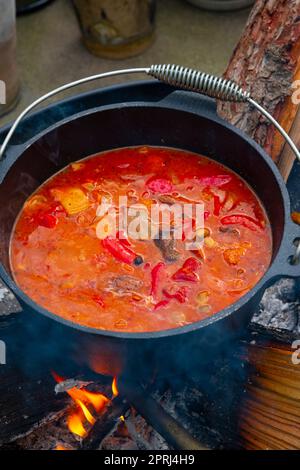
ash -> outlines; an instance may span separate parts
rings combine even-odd
[[[19,312],[21,309],[19,304],[12,293],[0,281],[0,316],[4,316]]]
[[[276,331],[291,337],[298,337],[300,333],[300,296],[299,298],[300,287],[299,283],[293,279],[283,278],[277,282],[265,291],[257,312],[254,315],[251,322],[251,328],[260,330],[264,329],[272,334]]]

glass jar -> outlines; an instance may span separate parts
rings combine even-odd
[[[133,56],[139,54],[151,44],[154,38],[156,0],[73,0],[83,35],[83,41],[89,51],[96,55],[107,58],[119,59]]]
[[[16,21],[15,0],[0,0],[0,82],[0,116],[11,110],[17,102],[19,95],[19,81],[16,60]]]

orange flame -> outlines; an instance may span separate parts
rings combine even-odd
[[[114,377],[112,383],[112,392],[114,397],[118,396],[119,394],[118,388],[117,385],[117,379],[118,378]]]
[[[55,450],[58,451],[66,451],[70,449],[68,449],[62,445],[61,444],[57,444],[59,445],[56,445]]]
[[[87,422],[92,426],[94,425],[96,420],[89,408],[91,405],[93,409],[97,414],[105,407],[110,400],[104,395],[100,393],[91,392],[83,388],[81,389],[74,387],[66,391],[69,395],[74,401],[77,407],[77,409],[68,416],[67,423],[69,429],[72,433],[77,435],[81,437],[86,437],[87,431],[84,424]],[[59,383],[65,380],[54,372],[53,371],[53,376],[58,383]]]

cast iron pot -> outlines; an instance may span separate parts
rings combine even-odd
[[[164,373],[178,373],[180,367],[184,369],[191,367],[191,358],[198,364],[208,362],[227,347],[237,337],[242,336],[266,287],[281,277],[299,277],[300,266],[290,264],[290,260],[295,251],[294,242],[300,230],[290,221],[290,204],[287,190],[279,172],[270,158],[254,141],[216,115],[215,100],[189,92],[175,91],[166,86],[144,83],[139,85],[147,99],[110,104],[85,110],[52,125],[21,146],[11,147],[0,165],[0,225],[1,229],[0,246],[0,277],[13,292],[24,309],[23,323],[29,343],[38,343],[38,355],[48,355],[62,363],[71,360],[89,364],[96,372],[115,375],[123,372],[149,376],[152,371]],[[115,148],[140,145],[166,146],[204,154],[222,163],[236,172],[249,183],[265,206],[272,228],[273,243],[271,264],[265,275],[255,287],[235,303],[211,317],[193,324],[172,330],[144,333],[126,333],[105,331],[84,327],[61,318],[41,307],[30,299],[13,281],[9,264],[9,240],[14,221],[26,198],[48,178],[71,162],[95,153]],[[119,88],[111,88],[112,96],[117,95]],[[126,91],[130,97],[130,85]]]

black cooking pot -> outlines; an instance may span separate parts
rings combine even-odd
[[[39,354],[43,351],[62,362],[62,352],[70,360],[72,356],[78,362],[87,362],[98,372],[114,375],[123,372],[134,372],[135,376],[155,370],[160,371],[178,372],[179,367],[191,367],[191,357],[202,363],[210,361],[215,353],[219,353],[234,337],[242,335],[266,287],[280,277],[296,277],[300,275],[300,267],[289,263],[295,249],[293,244],[299,232],[290,219],[290,206],[288,193],[279,171],[268,155],[251,139],[217,116],[215,101],[192,92],[175,91],[164,84],[144,82],[127,88],[128,101],[115,103],[121,87],[110,88],[111,104],[88,109],[59,121],[22,145],[10,148],[0,166],[0,225],[1,229],[0,248],[1,261],[0,272],[1,279],[14,292],[24,309],[23,326],[27,329],[28,341],[39,341]],[[9,238],[16,217],[27,197],[48,178],[71,162],[95,153],[115,148],[140,145],[164,146],[188,150],[206,155],[225,165],[236,172],[249,183],[264,205],[272,226],[273,246],[272,262],[266,274],[254,288],[232,305],[209,318],[180,328],[164,331],[145,333],[126,333],[105,331],[84,327],[63,319],[41,307],[30,299],[12,280],[9,263]],[[92,102],[92,95],[85,94],[83,100]],[[140,101],[139,96],[147,97]],[[35,119],[40,118],[37,112]]]

